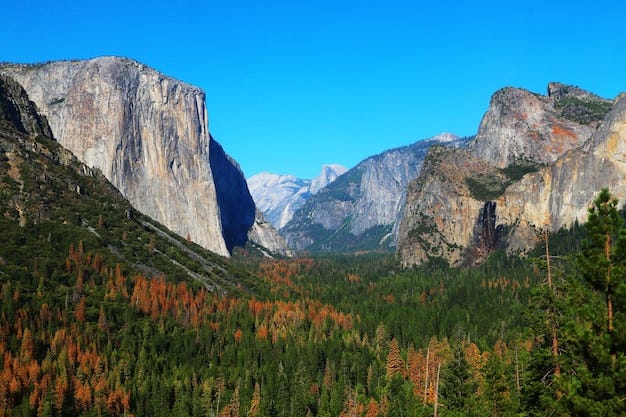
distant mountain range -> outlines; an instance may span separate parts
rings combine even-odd
[[[346,168],[338,164],[329,164],[323,166],[319,175],[311,180],[298,178],[292,175],[282,175],[264,172],[252,176],[247,181],[250,192],[259,210],[263,212],[264,216],[276,229],[280,229],[292,218],[295,211],[299,208],[313,195],[332,182],[340,175],[346,172]]]
[[[280,233],[285,237],[292,248],[314,252],[354,252],[366,250],[391,250],[395,244],[395,233],[394,229],[403,207],[406,187],[419,173],[429,148],[436,145],[455,147],[463,147],[468,143],[469,138],[460,138],[448,132],[438,136],[417,142],[411,145],[389,150],[377,155],[367,158],[310,197],[293,215],[292,219],[280,228]]]
[[[607,187],[619,200],[626,200],[626,97],[622,94],[612,101],[568,84],[549,83],[546,96],[509,86],[494,93],[475,137],[461,138],[448,133],[368,157],[350,170],[335,164],[323,166],[321,174],[312,180],[267,173],[258,174],[246,181],[238,165],[209,134],[204,92],[127,58],[105,57],[82,61],[65,61],[34,65],[0,64],[3,84],[9,88],[1,110],[4,125],[21,133],[49,137],[78,158],[88,172],[100,172],[136,210],[152,218],[179,235],[219,255],[228,256],[238,247],[255,247],[268,256],[291,255],[293,250],[314,253],[355,253],[363,251],[396,251],[405,267],[439,257],[454,265],[474,265],[499,248],[521,255],[538,243],[546,231],[554,231],[586,218],[586,208],[600,188]],[[12,199],[4,215],[21,224],[47,217],[48,201],[22,201],[23,194]],[[27,151],[52,147],[29,142]],[[55,147],[55,157],[68,157]],[[17,175],[11,166],[6,175]]]

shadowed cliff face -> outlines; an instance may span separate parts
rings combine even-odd
[[[244,246],[248,239],[248,232],[254,223],[256,210],[254,202],[248,189],[244,175],[234,162],[227,155],[220,144],[210,137],[209,156],[211,168],[213,173],[224,239],[228,250],[232,251],[235,246]]]
[[[0,76],[0,120],[9,124],[19,132],[34,135],[41,134],[51,137],[53,137],[46,119],[38,114],[36,107],[29,99],[25,91],[16,81],[9,77]]]
[[[43,65],[3,65],[0,70],[12,76],[21,84],[49,121],[52,132],[61,145],[73,152],[78,158],[91,167],[99,169],[137,209],[156,219],[180,235],[188,237],[208,249],[225,257],[229,254],[222,233],[222,228],[213,177],[209,162],[209,146],[208,120],[204,93],[199,89],[166,76],[135,61],[113,57],[104,57],[86,61],[54,62]]]
[[[472,245],[465,256],[465,264],[470,266],[479,262],[495,250],[498,246],[502,246],[500,241],[502,228],[502,225],[496,225],[496,210],[497,206],[495,202],[486,202],[480,210],[473,233]]]

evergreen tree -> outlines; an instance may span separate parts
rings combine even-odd
[[[571,371],[561,380],[567,409],[574,415],[623,415],[626,411],[626,362],[624,358],[623,341],[624,335],[615,331],[616,326],[622,330],[624,325],[622,312],[626,310],[626,301],[623,297],[619,298],[615,294],[622,294],[625,283],[626,249],[626,232],[623,227],[624,221],[617,208],[618,200],[611,195],[607,189],[602,189],[589,211],[588,220],[585,226],[587,238],[583,243],[581,254],[578,259],[579,268],[583,281],[576,291],[571,291],[570,302],[576,313],[566,328],[566,336],[570,343],[568,359],[571,363]]]
[[[460,345],[454,350],[452,360],[442,369],[441,380],[441,402],[444,406],[445,411],[445,415],[459,415],[472,416],[477,415],[476,408],[477,384],[473,377],[470,366],[466,358],[463,346]]]
[[[544,289],[538,290],[535,304],[531,308],[548,314],[541,320],[541,314],[534,316],[533,328],[539,341],[532,353],[528,384],[524,387],[524,405],[530,415],[614,416],[626,414],[626,362],[624,358],[624,313],[626,306],[624,275],[626,262],[626,236],[623,226],[623,219],[617,209],[618,201],[604,188],[599,194],[589,211],[588,221],[585,225],[587,236],[582,245],[582,249],[576,260],[576,269],[569,273],[566,282],[558,284],[555,291]],[[550,340],[550,332],[556,322],[559,335],[559,356],[555,357]]]
[[[585,226],[588,233],[587,240],[583,242],[583,247],[580,262],[581,271],[584,278],[596,292],[603,294],[606,305],[606,330],[610,339],[614,339],[614,299],[616,291],[624,282],[624,278],[626,262],[626,231],[623,227],[624,220],[617,210],[618,200],[611,195],[607,189],[602,189],[589,211],[588,221]],[[614,366],[616,353],[614,340],[611,340],[611,354]]]

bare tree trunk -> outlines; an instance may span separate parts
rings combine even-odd
[[[547,230],[546,228],[545,235],[546,257],[547,274],[548,284],[550,291],[554,294],[552,279],[549,246],[549,239]],[[554,310],[554,306],[551,306],[552,314],[552,329],[551,327],[552,335],[552,354],[555,359],[558,355],[558,341],[556,327],[556,315]],[[554,375],[560,375],[560,366],[556,364]]]
[[[434,417],[438,417],[438,402],[439,384],[440,372],[441,362],[439,362],[438,365],[437,370],[436,385],[435,394],[434,413]]]
[[[515,358],[516,378],[516,387],[519,394],[521,390],[520,379],[519,365],[518,354],[518,346],[516,343],[515,350]]]
[[[427,402],[427,393],[428,381],[429,371],[428,373],[429,367],[429,347],[427,348],[426,367],[425,377],[424,390],[424,404],[428,403]]]

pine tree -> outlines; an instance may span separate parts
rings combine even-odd
[[[617,209],[618,200],[611,195],[607,189],[602,189],[589,211],[588,221],[585,226],[587,238],[583,243],[581,254],[578,258],[578,265],[583,281],[570,292],[569,303],[574,313],[565,328],[566,338],[570,341],[567,347],[570,369],[560,383],[563,392],[565,408],[573,415],[589,415],[591,409],[599,415],[623,415],[626,411],[626,361],[624,361],[623,332],[615,332],[616,327],[623,331],[623,313],[626,309],[626,299],[615,296],[623,293],[625,282],[626,250],[626,232],[623,228],[624,221]]]
[[[476,407],[477,385],[471,372],[471,368],[466,358],[463,346],[458,346],[454,351],[452,360],[442,369],[441,384],[441,402],[445,407],[446,412],[453,412],[464,413],[468,416],[476,415]]]
[[[613,305],[615,292],[619,284],[623,283],[624,275],[624,267],[626,263],[626,232],[622,227],[624,222],[622,217],[617,210],[618,200],[611,195],[607,189],[602,189],[589,211],[588,221],[585,226],[588,233],[588,238],[583,244],[582,255],[580,259],[580,265],[583,276],[593,289],[603,294],[606,305],[606,330],[610,338],[613,338],[614,326],[614,309]],[[615,350],[611,349],[613,364],[615,364]]]
[[[397,374],[398,374],[404,377],[406,374],[406,367],[404,362],[400,354],[399,346],[397,341],[394,337],[390,343],[386,363],[386,373],[388,378],[390,378]]]
[[[539,341],[532,353],[528,384],[524,388],[524,401],[527,412],[531,415],[563,415],[582,416],[595,415],[602,416],[626,414],[626,363],[624,359],[624,316],[626,300],[624,289],[624,267],[626,263],[626,237],[623,227],[623,220],[617,209],[618,201],[604,188],[599,194],[589,211],[588,221],[585,226],[587,237],[576,260],[576,269],[568,275],[567,279],[553,290],[540,289],[531,308],[538,311],[551,312],[550,320],[541,319],[541,314],[535,316],[533,327]],[[551,333],[554,329],[552,320],[557,320],[559,333],[558,356],[554,355]]]

